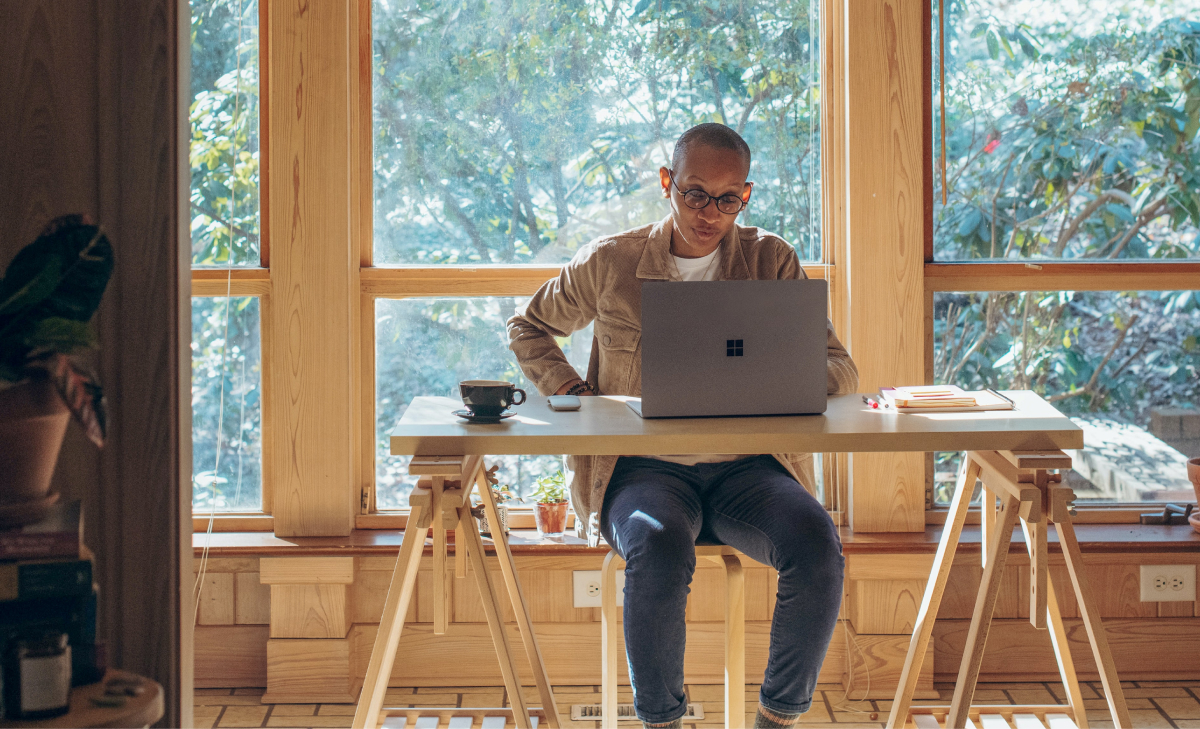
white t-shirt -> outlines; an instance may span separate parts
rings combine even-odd
[[[700,258],[681,258],[673,255],[674,263],[682,281],[715,281],[721,264],[719,259],[720,247],[708,255]],[[751,454],[681,454],[677,455],[669,455],[647,456],[657,459],[690,466],[700,463],[717,463],[731,461],[746,457]]]
[[[683,258],[676,256],[672,256],[676,268],[680,275],[680,281],[715,281],[720,265],[719,255],[721,250],[719,247],[711,253],[701,258]]]

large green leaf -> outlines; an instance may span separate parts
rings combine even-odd
[[[59,318],[85,322],[91,319],[98,306],[111,274],[113,263],[113,251],[107,238],[98,226],[85,224],[79,216],[66,216],[51,223],[35,241],[20,251],[10,264],[0,285],[0,335],[19,326],[21,322],[34,323],[47,318]]]
[[[37,322],[30,329],[24,342],[33,357],[45,352],[65,353],[69,354],[77,351],[95,346],[95,338],[88,322],[80,321],[58,317],[51,317]]]

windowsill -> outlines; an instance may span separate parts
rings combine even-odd
[[[211,535],[199,533],[193,535],[193,545],[198,555],[208,539],[210,557],[257,556],[391,556],[397,553],[403,537],[401,530],[366,529],[353,531],[349,537],[319,537],[283,538],[264,532],[215,532]],[[1076,531],[1083,551],[1088,553],[1193,552],[1200,550],[1200,536],[1187,525],[1162,526],[1156,525],[1077,524]],[[844,554],[895,554],[936,552],[941,526],[929,525],[924,532],[906,533],[870,533],[856,534],[847,528],[840,528]],[[607,546],[592,548],[569,532],[559,541],[539,539],[533,530],[514,530],[509,538],[512,553],[529,555],[606,554]],[[969,552],[978,552],[981,539],[980,527],[968,525],[963,530],[959,548]],[[1010,549],[1025,553],[1023,537],[1017,532]],[[1057,544],[1057,535],[1051,529],[1048,543]]]

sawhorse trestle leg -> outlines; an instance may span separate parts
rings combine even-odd
[[[1049,470],[1070,468],[1071,459],[1060,451],[974,451],[966,454],[912,637],[887,725],[888,729],[910,726],[946,729],[992,724],[1013,719],[1019,725],[1088,729],[1088,722],[1053,583],[1049,576],[1047,537],[1050,523],[1056,528],[1090,644],[1104,685],[1110,713],[1117,727],[1130,727],[1130,719],[1106,637],[1083,572],[1083,561],[1069,511],[1075,495]],[[1030,619],[1035,628],[1048,629],[1070,708],[1058,706],[978,707],[971,705],[981,668],[984,649],[1002,581],[1012,534],[1019,519],[1030,558]],[[983,574],[950,706],[911,706],[919,668],[925,656],[977,479],[983,481],[982,546]]]
[[[485,549],[471,505],[471,489],[478,484],[481,502],[490,524],[504,584],[512,604],[526,652],[542,702],[541,712],[552,729],[561,725],[542,654],[538,646],[528,608],[518,581],[512,554],[502,529],[492,492],[484,474],[482,457],[414,457],[409,473],[422,477],[410,498],[410,514],[353,722],[354,729],[377,729],[384,711],[383,703],[406,616],[410,607],[426,537],[433,531],[433,560],[434,634],[443,635],[449,627],[451,583],[454,576],[465,577],[468,571],[473,572],[511,705],[513,721],[522,729],[531,729],[533,722],[522,692],[517,660],[510,644],[495,583],[487,567]],[[450,531],[455,534],[454,566],[448,562],[447,544]]]

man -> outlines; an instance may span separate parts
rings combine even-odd
[[[724,543],[780,571],[767,668],[760,694],[756,727],[791,727],[808,707],[837,618],[842,593],[843,559],[837,531],[823,506],[809,493],[815,481],[812,454],[742,455],[685,454],[650,457],[571,457],[573,503],[580,532],[596,545],[601,534],[626,561],[624,628],[636,714],[647,727],[679,726],[686,707],[683,680],[686,600],[694,567],[696,538]],[[721,124],[702,124],[684,132],[674,148],[671,168],[660,168],[660,185],[672,211],[663,221],[590,242],[508,322],[510,344],[527,377],[545,394],[640,395],[640,291],[644,280],[711,280],[796,279],[806,277],[794,250],[778,236],[734,223],[751,196],[749,147],[735,131]],[[829,324],[827,389],[830,394],[852,393],[857,387],[857,370]],[[554,340],[596,322],[587,380],[580,378]]]

